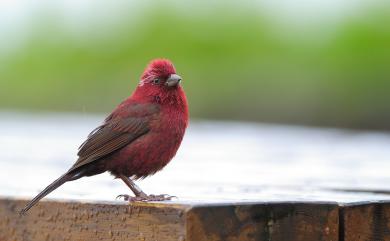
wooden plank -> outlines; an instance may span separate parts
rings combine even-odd
[[[187,233],[188,241],[242,241],[247,240],[270,241],[268,240],[277,241],[334,241],[338,241],[338,207],[336,203],[262,203],[259,204],[254,203],[250,204],[215,205],[213,206],[207,205],[194,207],[189,210],[187,216]]]
[[[65,202],[41,201],[28,215],[20,217],[17,212],[26,201],[3,199],[0,203],[0,240],[37,240],[41,241],[60,240],[127,240],[190,241],[217,240],[238,241],[253,240],[266,241],[270,240],[313,241],[317,240],[332,241],[338,241],[338,206],[334,203],[253,203],[209,204],[137,203],[129,205],[125,204],[100,204]]]
[[[343,238],[341,241],[390,241],[390,202],[386,201],[386,202],[377,201],[375,202],[364,202],[345,204],[340,208],[340,227]]]
[[[164,241],[171,240],[184,240],[185,236],[185,219],[183,215],[187,206],[179,205],[154,205],[140,203],[132,205],[98,204],[67,203],[61,202],[45,201],[41,202],[35,207],[27,215],[20,217],[17,211],[25,204],[25,201],[11,200],[6,200],[2,199],[0,203],[0,240],[29,240],[33,241],[70,240],[74,241],[103,240],[141,240],[139,241],[154,240]]]

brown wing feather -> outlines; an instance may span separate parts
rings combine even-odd
[[[97,160],[127,145],[142,135],[146,134],[149,130],[148,123],[151,115],[157,112],[158,109],[152,106],[154,108],[146,108],[144,113],[140,116],[139,111],[140,107],[138,103],[134,108],[136,112],[132,114],[130,109],[129,117],[125,118],[112,115],[106,118],[105,123],[94,130],[90,133],[87,139],[79,148],[78,154],[79,158],[73,166],[67,171],[70,172],[80,167]]]

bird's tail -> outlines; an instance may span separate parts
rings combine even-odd
[[[23,215],[40,200],[47,195],[56,189],[63,184],[68,181],[73,180],[73,175],[68,174],[70,173],[66,173],[60,177],[53,182],[49,185],[41,192],[28,203],[19,213],[21,215]]]

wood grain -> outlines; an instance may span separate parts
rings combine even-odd
[[[340,204],[336,203],[314,202],[255,202],[247,203],[243,202],[227,203],[135,203],[131,204],[111,203],[87,203],[48,201],[42,201],[25,216],[19,216],[18,212],[26,202],[21,200],[0,198],[0,241],[17,240],[42,241],[67,240],[86,241],[93,240],[188,241],[245,241],[249,240],[264,241],[390,241],[390,202],[381,201]]]
[[[364,202],[348,204],[343,205],[340,210],[340,213],[342,213],[341,223],[341,227],[343,231],[343,241],[390,241],[390,203],[377,201],[378,202]]]
[[[55,202],[49,201],[40,202],[28,215],[23,216],[19,216],[18,212],[25,203],[24,201],[8,200],[0,200],[0,240],[38,240],[36,241],[67,240],[83,241],[92,240],[159,240],[163,241],[170,240],[184,240],[185,236],[185,219],[183,215],[187,206],[177,205],[153,205],[140,203],[133,205],[91,204]]]
[[[205,240],[216,241],[239,241],[250,240],[267,241],[271,240],[276,241],[310,241],[321,240],[334,241],[338,240],[338,207],[336,203],[329,204],[325,203],[262,203],[258,204],[255,203],[251,204],[236,204],[220,206],[213,206],[207,205],[195,207],[189,210],[187,216],[187,233],[188,241],[201,241]]]
[[[26,201],[3,199],[0,202],[0,240],[37,240],[41,241],[62,240],[119,240],[164,241],[168,240],[177,241],[196,241],[209,240],[213,241],[254,240],[266,241],[271,240],[312,241],[316,240],[337,241],[338,229],[338,206],[334,203],[247,203],[213,204],[138,203],[130,204],[101,204],[66,202],[42,201],[26,216],[19,216],[18,211]]]

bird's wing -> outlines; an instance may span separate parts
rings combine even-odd
[[[126,110],[126,117],[120,117],[119,115],[115,115],[115,112],[106,118],[105,122],[90,133],[87,139],[79,148],[78,154],[79,158],[74,165],[67,171],[70,172],[80,167],[97,160],[112,153],[113,152],[127,145],[139,137],[145,134],[149,131],[149,121],[152,115],[157,113],[159,109],[154,106],[141,106],[139,104],[128,107]]]

